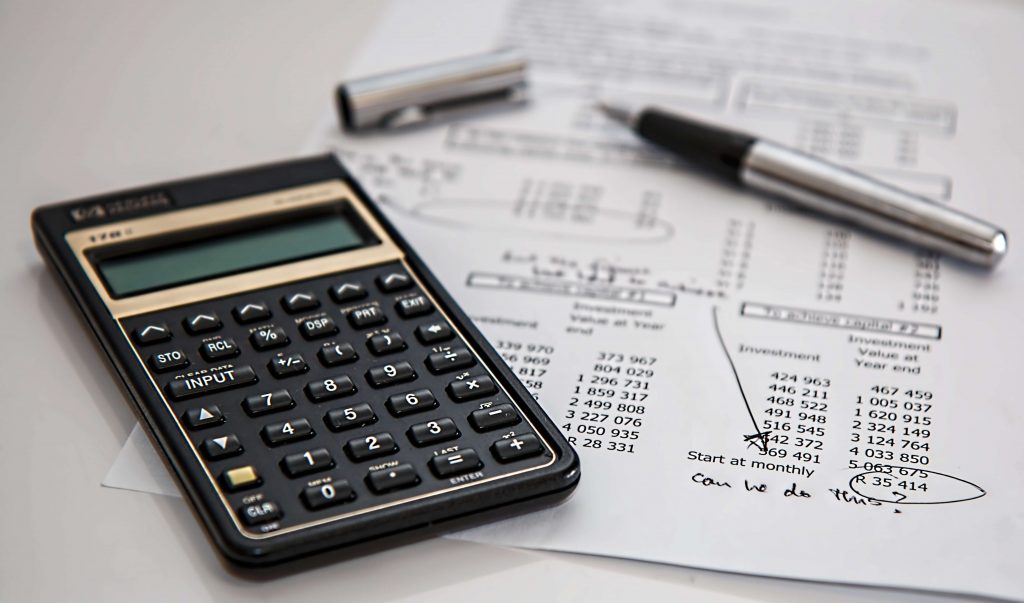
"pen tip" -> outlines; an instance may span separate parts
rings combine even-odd
[[[597,100],[594,107],[611,119],[627,125],[631,127],[634,125],[636,113],[630,108],[622,104],[617,103],[605,100]]]

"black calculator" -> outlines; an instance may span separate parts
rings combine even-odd
[[[328,549],[382,542],[380,538],[432,533],[556,502],[568,496],[579,481],[578,457],[563,436],[408,244],[333,156],[323,156],[159,185],[39,208],[32,215],[37,245],[70,292],[124,384],[140,416],[215,543],[228,559],[247,565],[264,565]],[[453,237],[453,252],[473,254]]]

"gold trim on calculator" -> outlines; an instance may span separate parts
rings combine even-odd
[[[394,261],[400,262],[419,288],[478,359],[484,359],[473,343],[465,337],[406,261],[404,254],[378,222],[360,198],[341,180],[331,180],[253,196],[172,211],[150,216],[71,231],[64,236],[95,289],[114,318],[151,382],[216,491],[227,513],[240,533],[247,538],[261,540],[493,481],[548,467],[558,460],[554,450],[485,362],[480,363],[499,389],[514,405],[529,427],[542,443],[550,458],[547,463],[350,512],[335,515],[266,533],[250,531],[240,522],[223,489],[187,433],[166,396],[125,331],[120,319],[253,290]],[[152,237],[297,210],[338,203],[345,200],[370,229],[379,244],[211,279],[120,299],[112,298],[87,254],[97,249]]]

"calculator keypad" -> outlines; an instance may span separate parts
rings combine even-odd
[[[458,487],[548,464],[552,454],[469,345],[458,334],[401,263],[392,263],[127,318],[122,323],[132,342],[241,526],[254,533],[268,533]]]

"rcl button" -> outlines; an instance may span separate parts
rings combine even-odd
[[[239,508],[238,513],[245,524],[249,526],[253,526],[271,522],[281,518],[282,513],[278,505],[271,501],[263,501],[257,503],[243,506]]]
[[[237,356],[241,352],[233,339],[229,338],[220,338],[204,342],[200,348],[201,355],[208,361],[214,361]]]

